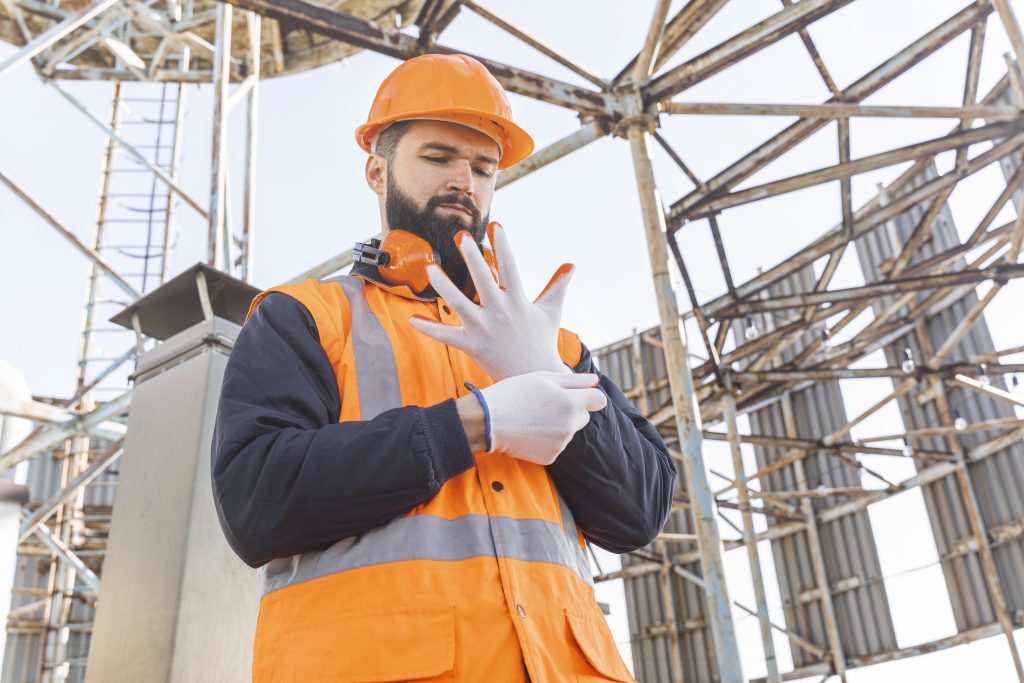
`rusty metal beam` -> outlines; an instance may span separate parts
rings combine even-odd
[[[101,34],[131,20],[131,15],[117,7],[115,7],[96,20],[92,27],[80,29],[63,41],[59,47],[55,46],[47,55],[47,60],[38,68],[41,74],[48,77],[53,75],[54,70],[60,63],[70,60],[92,45]]]
[[[979,0],[958,13],[895,54],[842,92],[842,100],[860,102],[985,18],[993,10],[986,0]],[[728,190],[792,148],[827,124],[827,119],[801,119],[759,146],[759,147],[707,181],[707,192],[716,193]],[[705,198],[703,192],[692,192],[672,205],[670,216],[672,230],[677,228],[690,206]],[[837,102],[837,98],[833,97],[827,103]]]
[[[957,434],[953,433],[946,435],[946,440],[954,457],[956,479],[964,509],[977,548],[985,581],[994,610],[1007,642],[1011,657],[1020,683],[1024,683],[1024,666],[1013,635],[1014,628],[995,563],[970,470],[967,465],[968,460]],[[942,389],[942,381],[937,378],[931,378],[935,406],[943,425],[955,425],[946,394]],[[941,361],[943,351],[948,353],[950,348],[945,345],[933,354],[930,340],[921,326],[916,329],[916,338],[929,367]],[[951,337],[962,337],[970,325],[959,325]]]
[[[836,496],[856,496],[869,494],[873,494],[874,490],[861,487],[818,487],[820,488],[805,490],[763,490],[749,494],[751,498],[824,498]]]
[[[697,56],[672,69],[652,81],[643,96],[646,103],[660,102],[696,83],[706,79],[838,9],[848,4],[853,0],[802,0],[802,2],[784,8],[779,12]]]
[[[111,443],[106,451],[90,464],[88,468],[69,482],[47,499],[38,504],[33,513],[22,521],[19,531],[19,543],[24,543],[32,533],[50,517],[62,505],[82,488],[86,486],[118,460],[123,453],[123,437]]]
[[[723,194],[700,201],[690,207],[687,213],[688,220],[700,218],[709,213],[718,213],[725,209],[845,178],[928,156],[933,156],[947,150],[963,148],[980,142],[1002,138],[1019,133],[1022,127],[1020,121],[1012,123],[997,123],[954,133],[937,138],[823,168],[727,194]]]
[[[762,575],[750,502],[751,495],[747,488],[747,481],[742,456],[732,387],[727,380],[723,400],[723,412],[725,416],[734,472],[734,485],[738,495],[742,524],[742,537],[747,553],[754,591],[757,618],[760,626],[763,652],[765,659],[769,683],[779,683],[779,670],[772,637],[772,625],[769,617],[763,575]]]
[[[796,645],[820,658],[825,656],[826,652],[809,641],[793,632],[771,622],[768,622],[770,628],[774,628],[780,632]],[[701,588],[706,588],[703,580],[698,576],[687,570],[679,564],[673,564],[672,569],[676,574],[696,585]],[[752,616],[757,616],[757,613],[753,610],[739,602],[734,600],[732,604]],[[775,680],[781,680],[779,673],[775,670]],[[772,680],[770,675],[767,680]]]
[[[939,367],[944,358],[951,353],[982,314],[984,310],[998,293],[1002,285],[996,284],[982,297],[971,308],[960,320],[954,329],[943,342],[939,349],[935,351],[927,361],[927,367],[932,368]]]
[[[827,445],[820,440],[800,439],[774,435],[758,434],[745,435],[741,434],[738,439],[743,443],[767,447],[792,449],[791,453],[747,477],[750,480],[761,478],[774,471],[789,464],[790,460],[780,466],[778,463],[790,457],[806,457],[797,452],[816,451],[855,454],[865,454],[907,457],[901,449],[865,446],[865,443],[875,439],[861,439],[855,442],[839,442]],[[940,460],[948,460],[949,453],[923,450],[914,452],[922,457]],[[726,435],[720,432],[704,430],[703,434],[704,440],[727,441]],[[715,492],[716,497],[734,487],[730,486]]]
[[[708,620],[716,645],[715,652],[722,683],[740,683],[744,681],[731,613],[722,559],[722,546],[715,515],[715,508],[706,476],[702,450],[698,411],[686,345],[680,333],[680,316],[668,268],[668,249],[664,208],[658,191],[650,158],[650,134],[654,122],[642,116],[642,103],[635,102],[631,122],[625,129],[631,149],[661,323],[661,330],[676,426],[683,455],[687,491],[690,497],[694,529],[700,538],[699,551],[702,573],[708,588],[705,592]]]
[[[973,391],[990,396],[1017,406],[1024,407],[1024,400],[1007,391],[963,374],[957,374],[953,376],[952,381]]]
[[[953,432],[968,433],[978,431],[985,431],[1002,427],[1024,427],[1024,420],[1016,418],[996,418],[973,423],[961,428],[954,426],[940,426],[906,430],[897,433],[858,438],[858,444],[862,444],[881,441],[888,441],[914,439],[937,436],[944,436]]]
[[[874,227],[914,204],[913,199],[926,198],[949,187],[956,182],[955,176],[944,180],[945,176],[941,176],[930,183],[900,198],[892,204],[878,207],[875,212],[859,219],[855,236],[858,237]],[[845,239],[834,231],[813,245],[740,287],[740,293],[749,284],[753,289],[753,282],[760,279],[754,291],[762,289],[772,282],[793,272],[798,264],[802,266],[812,262],[818,252],[822,252],[834,242],[845,243]],[[922,262],[907,271],[907,276],[917,276],[953,259],[970,250],[973,245],[964,244],[946,251]],[[1006,142],[987,153],[988,158],[978,160],[966,169],[962,173],[980,168],[1007,152]],[[986,234],[987,240],[999,237],[1008,230],[1010,226],[1003,226]],[[707,309],[717,302],[719,306],[725,307],[730,305],[720,297],[710,304],[705,304],[704,308]],[[713,308],[707,312],[709,316],[717,315],[719,309]],[[977,259],[974,263],[980,263],[985,259]]]
[[[46,222],[54,228],[83,255],[87,258],[122,290],[132,301],[142,296],[134,286],[98,253],[89,247],[23,188],[14,181],[7,173],[0,169],[0,181],[4,184]]]
[[[887,276],[891,278],[900,274],[906,267],[917,252],[920,245],[924,243],[932,233],[932,226],[944,208],[954,188],[949,188],[931,200],[930,205],[910,236],[905,243],[900,253],[892,263],[887,270]]]
[[[854,213],[852,201],[852,177],[845,176],[840,179],[840,194],[842,225],[844,234],[852,236],[854,231]],[[850,120],[844,117],[837,122],[837,141],[839,162],[842,166],[851,162]],[[825,289],[834,272],[834,268],[838,265],[839,260],[845,250],[838,250],[830,255],[830,259],[826,271],[818,285],[817,289]]]
[[[843,645],[839,632],[819,535],[817,515],[811,502],[807,497],[800,500],[800,508],[806,520],[805,527],[815,581],[820,591],[821,609],[830,648],[829,655],[832,661],[833,670],[842,683],[846,683],[846,662]],[[789,394],[783,394],[781,404],[785,429],[787,437],[795,437],[797,433],[795,418],[790,401]],[[797,485],[801,490],[807,490],[808,486],[802,460],[796,460],[792,465]]]
[[[278,20],[294,28],[302,28],[349,44],[403,60],[428,52],[445,54],[468,53],[441,45],[434,45],[428,48],[420,44],[417,39],[392,28],[379,26],[366,19],[301,0],[237,0],[234,5]],[[609,114],[604,93],[577,86],[511,66],[477,55],[470,55],[484,64],[506,90],[522,95],[584,113],[603,116]]]
[[[990,624],[944,638],[904,648],[888,651],[874,655],[849,657],[848,662],[851,667],[865,667],[887,662],[895,661],[943,650],[990,637],[1001,632],[998,624]],[[811,664],[783,674],[782,681],[794,681],[814,676],[829,676],[827,665],[819,664]],[[751,679],[749,683],[766,683],[766,678]]]
[[[891,203],[883,205],[870,204],[857,211],[855,233],[851,236],[843,234],[841,225],[790,258],[751,279],[737,288],[738,296],[748,297],[780,279],[807,265],[853,238],[857,238],[882,223],[901,213],[911,206],[948,189],[964,177],[1013,152],[1021,145],[1017,137],[997,143],[995,147],[973,159],[962,168],[940,176],[895,198]],[[731,306],[731,299],[724,297],[719,297],[703,306],[705,315],[713,319],[721,310]],[[974,245],[960,246],[961,253]]]
[[[708,332],[709,322],[704,315],[698,301],[694,287],[680,249],[674,236],[667,235],[668,245],[681,276],[699,328],[702,340],[708,353],[708,361],[715,376],[720,374],[719,367],[720,363],[717,348],[711,341]]]
[[[1024,33],[1022,33],[1020,25],[1011,6],[1007,0],[992,0],[995,9],[1005,30],[1018,61],[1024,60]]]
[[[927,375],[934,375],[951,378],[958,374],[966,374],[976,369],[977,364],[958,363],[935,368],[919,366],[909,373],[898,367],[872,368],[842,368],[777,369],[765,371],[734,371],[734,376],[741,380],[762,382],[791,381],[827,381],[841,379],[877,378],[885,377],[896,378],[904,378],[908,376],[923,377]],[[991,375],[1016,373],[1024,373],[1024,364],[986,364],[986,371]]]
[[[603,137],[609,131],[603,119],[595,119],[583,125],[580,129],[534,153],[511,168],[500,172],[496,184],[496,189],[502,188]]]
[[[799,294],[737,303],[717,313],[720,318],[734,318],[757,312],[780,310],[810,305],[829,304],[857,299],[872,298],[911,291],[934,289],[956,285],[983,282],[987,280],[1004,281],[1024,276],[1024,264],[1008,264],[1004,263],[983,269],[962,270],[943,274],[890,279],[879,283],[857,287]]]
[[[671,0],[656,0],[654,11],[651,18],[644,43],[637,57],[631,73],[633,83],[637,85],[645,84],[649,81],[653,68],[655,59],[660,49],[662,36],[665,29],[665,23]]]
[[[709,227],[714,241],[716,251],[727,289],[730,294],[735,295],[735,285],[725,249],[724,243],[718,223],[716,215],[709,215],[708,218]],[[699,311],[699,306],[694,306],[694,312]],[[716,355],[718,347],[715,345]]]
[[[32,59],[108,9],[116,5],[121,0],[97,0],[40,34],[0,63],[0,76],[17,65]]]
[[[34,433],[5,452],[0,454],[0,471],[6,470],[64,441],[69,437],[79,433],[86,433],[94,427],[125,413],[130,406],[132,392],[128,391],[81,416],[70,425],[52,426]]]
[[[610,84],[604,79],[582,66],[578,62],[562,54],[544,42],[529,34],[511,22],[475,0],[459,0],[458,4],[472,11],[494,25],[528,45],[603,90],[607,89]]]
[[[868,506],[916,488],[922,487],[940,480],[953,474],[957,468],[956,463],[947,461],[937,463],[920,470],[914,475],[885,489],[877,489],[843,503],[818,511],[817,515],[820,523],[828,523],[867,508]],[[757,534],[757,542],[776,540],[805,530],[805,524],[802,520],[774,526]],[[612,580],[619,578],[642,576],[658,571],[661,563],[645,563],[632,566],[622,572],[610,572],[601,577],[600,580]],[[690,564],[698,560],[698,553],[690,551],[678,555],[672,558],[673,562],[682,565]],[[984,450],[975,460],[983,460],[1006,446],[1006,443]],[[726,551],[742,547],[742,541],[726,541],[724,545]],[[1019,430],[1011,430],[1008,434],[1019,440],[1024,432],[1023,428]]]
[[[1012,106],[994,105],[953,106],[948,107],[932,106],[865,105],[849,103],[803,104],[667,102],[663,108],[666,113],[684,115],[751,116],[772,116],[831,119],[841,119],[853,117],[916,118],[950,118],[966,120],[983,119],[990,121],[1015,121],[1021,116],[1021,109]]]
[[[729,0],[689,0],[666,25],[663,33],[662,44],[652,69],[656,72],[694,35],[726,4]],[[634,71],[639,52],[623,68],[612,80],[612,84],[619,84],[624,77],[631,75]]]
[[[830,360],[830,364],[851,363],[857,358],[892,339],[904,334],[913,327],[913,322],[896,321],[879,327],[873,323],[863,330],[858,338],[849,344],[849,350]],[[922,301],[913,305],[908,315],[911,320],[921,316],[930,315],[930,311],[944,308],[948,303],[962,295],[971,285],[940,289]],[[780,392],[799,386],[801,382],[782,382],[778,383],[755,385],[754,389],[747,391],[743,411],[747,412],[775,401]],[[940,258],[932,261],[928,268],[940,267],[961,252],[961,246],[949,250]],[[1001,237],[986,254],[976,259],[969,267],[984,263],[997,251],[1000,244],[1005,244],[1007,238]],[[814,353],[815,344],[811,343],[795,360],[796,364],[804,362]],[[702,401],[715,400],[711,385],[703,385]],[[708,420],[722,418],[711,410],[704,409],[701,418]],[[1004,233],[1008,225],[993,231],[991,236]],[[916,266],[907,272],[917,272],[922,267]],[[856,308],[849,313],[856,314]],[[815,315],[821,315],[820,309]],[[833,309],[823,309],[827,312]]]
[[[669,156],[679,167],[696,188],[703,188],[704,184],[694,173],[682,159],[672,146],[656,131],[651,135]]]
[[[830,73],[825,66],[822,58],[806,28],[801,28],[798,33],[810,58],[815,65],[825,85],[834,96],[840,96],[840,91]],[[781,0],[783,6],[787,7],[794,4],[793,0]]]
[[[1008,430],[1002,434],[982,444],[980,444],[968,449],[967,454],[968,459],[972,461],[977,461],[982,460],[1006,448],[1019,442],[1024,436],[1024,427]]]

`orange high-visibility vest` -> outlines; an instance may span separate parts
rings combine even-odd
[[[253,683],[432,681],[632,682],[595,598],[583,536],[545,467],[497,453],[476,452],[475,466],[448,480],[435,497],[390,522],[358,536],[342,539],[327,549],[274,560],[259,568],[261,602],[254,647]],[[407,322],[415,314],[457,325],[460,321],[443,301],[418,297],[406,286],[388,286],[350,275],[276,287],[261,293],[251,304],[250,315],[265,295],[276,290],[294,298],[310,312],[335,375],[341,398],[340,421],[369,420],[387,409],[409,405],[426,407],[468,394],[465,380],[482,388],[494,382],[468,355],[416,331]],[[574,367],[580,360],[582,348],[577,336],[561,329],[558,346],[563,361]]]

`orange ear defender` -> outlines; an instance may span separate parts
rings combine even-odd
[[[423,292],[429,285],[426,267],[433,263],[439,264],[439,259],[430,244],[421,237],[402,229],[392,229],[387,233],[382,241],[375,238],[368,243],[359,243],[354,246],[353,257],[355,261],[376,265],[383,280],[390,285],[405,285],[418,294]],[[484,246],[483,255],[496,281],[498,276],[496,259],[491,248]]]

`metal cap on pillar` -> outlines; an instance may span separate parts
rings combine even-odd
[[[134,387],[119,477],[117,501],[113,514],[87,668],[87,682],[117,683],[141,680],[166,683],[199,680],[239,683],[249,680],[258,598],[256,573],[233,554],[221,532],[210,486],[210,450],[220,388],[229,353],[251,302],[259,291],[251,285],[198,263],[120,312],[112,321],[135,330],[137,335],[161,340],[156,346],[142,351],[133,379]]]
[[[252,300],[260,291],[258,288],[202,263],[196,263],[155,290],[138,299],[109,320],[114,323],[133,330],[132,318],[136,315],[143,335],[162,341],[184,330],[211,317],[218,317],[241,326]]]

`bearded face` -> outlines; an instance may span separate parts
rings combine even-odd
[[[463,258],[453,238],[459,231],[467,230],[478,244],[483,240],[490,215],[482,215],[470,197],[460,192],[448,192],[436,195],[428,199],[425,206],[418,206],[414,200],[399,187],[394,174],[388,174],[385,207],[386,220],[389,229],[401,229],[420,236],[432,246],[439,259],[439,264],[455,285],[461,288],[468,282],[469,275]]]

